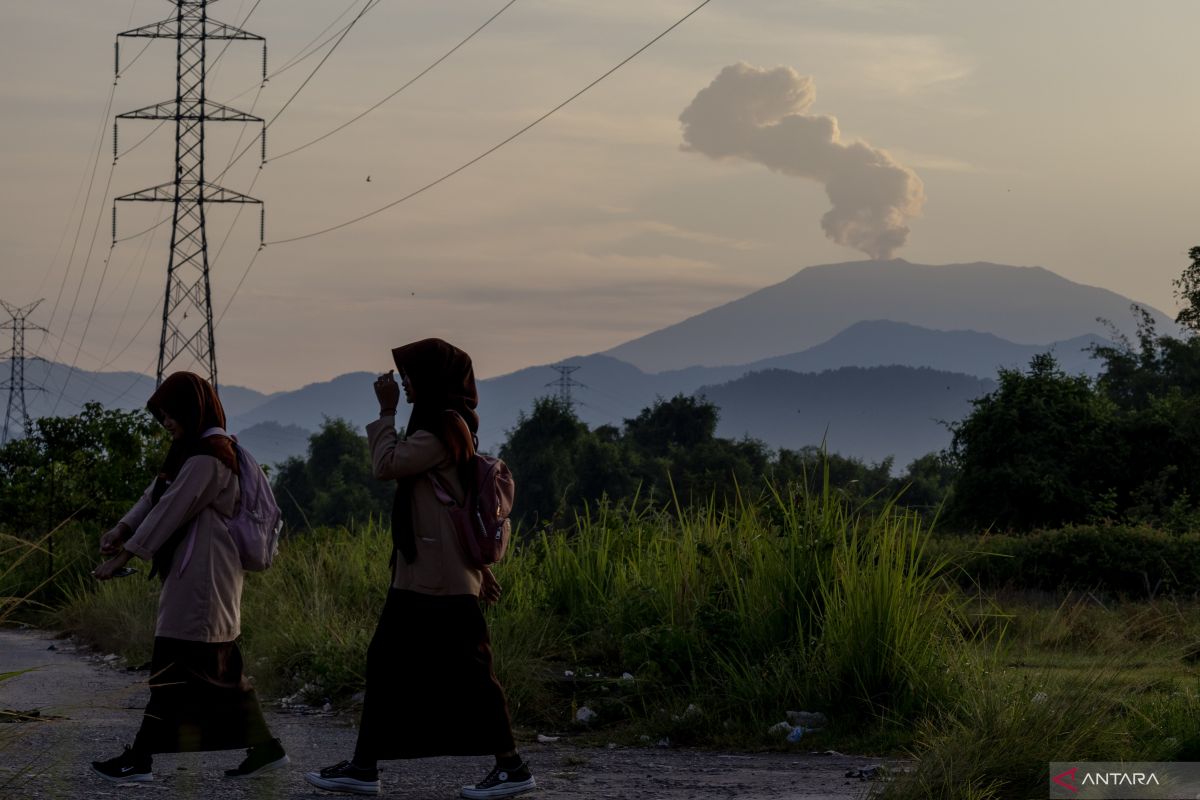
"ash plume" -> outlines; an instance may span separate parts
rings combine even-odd
[[[827,238],[859,250],[876,259],[890,258],[905,242],[909,232],[907,221],[920,213],[924,200],[923,182],[912,170],[896,162],[887,152],[860,140],[842,141],[836,117],[807,113],[816,96],[813,80],[784,65],[770,70],[742,63],[726,66],[708,86],[700,91],[679,117],[683,127],[683,149],[716,159],[739,158],[784,174],[822,182],[833,207],[820,220]]]

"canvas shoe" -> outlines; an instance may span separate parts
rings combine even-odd
[[[247,750],[247,756],[236,768],[225,771],[225,777],[238,779],[256,777],[287,765],[290,761],[278,739],[272,739],[268,744],[252,747]]]
[[[526,762],[522,762],[517,768],[506,769],[497,764],[481,782],[471,787],[462,787],[460,796],[472,800],[485,800],[489,798],[501,798],[510,797],[534,789],[536,784]]]
[[[355,766],[351,761],[343,761],[319,771],[305,773],[305,780],[312,785],[328,791],[366,795],[378,795],[380,791],[380,782],[377,769],[365,769]]]
[[[137,782],[148,782],[153,780],[153,775],[151,769],[152,759],[148,756],[138,756],[127,744],[122,754],[106,761],[93,761],[91,765],[94,772],[107,780],[118,783]]]

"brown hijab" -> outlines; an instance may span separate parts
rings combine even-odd
[[[392,353],[397,369],[409,378],[413,390],[414,404],[406,429],[406,436],[422,430],[432,433],[446,446],[456,464],[464,468],[475,453],[479,420],[476,410],[478,399],[471,359],[467,353],[440,339],[430,338],[393,349]],[[410,564],[416,561],[416,548],[411,509],[413,485],[420,476],[399,481],[393,505],[392,528],[394,551],[398,550]],[[463,468],[461,478],[467,477]]]
[[[156,504],[179,473],[186,459],[198,455],[213,456],[238,475],[238,463],[232,441],[228,437],[216,435],[202,438],[202,432],[215,427],[225,428],[226,417],[218,395],[209,382],[194,373],[177,371],[165,379],[146,403],[148,411],[161,423],[166,414],[181,426],[184,432],[180,438],[173,441],[159,470],[151,496],[152,502]],[[180,528],[156,554],[151,574],[166,575],[185,528]]]

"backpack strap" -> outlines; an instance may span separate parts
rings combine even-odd
[[[220,427],[214,427],[208,429],[201,433],[200,438],[205,438],[218,435],[223,436],[230,439],[234,443],[235,447],[238,443],[237,437],[228,433],[226,430]]]

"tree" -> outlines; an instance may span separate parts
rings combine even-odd
[[[1200,331],[1200,246],[1193,246],[1188,252],[1190,262],[1179,278],[1172,282],[1175,287],[1175,297],[1183,302],[1183,306],[1176,318],[1176,322],[1194,334]]]
[[[719,414],[717,407],[702,398],[678,394],[668,400],[658,398],[653,405],[641,411],[636,418],[625,420],[625,436],[633,446],[652,456],[665,456],[674,451],[691,448],[714,440]]]
[[[87,403],[79,415],[68,417],[47,417],[37,420],[30,435],[0,448],[0,518],[6,528],[20,532],[46,530],[74,513],[76,520],[111,525],[139,498],[156,474],[169,445],[167,432],[144,411],[107,410],[97,403]]]
[[[591,464],[593,470],[589,477],[589,489],[603,489],[606,477],[594,471],[603,463],[614,464],[613,451],[599,449],[599,443],[584,423],[577,418],[569,404],[556,397],[544,397],[536,400],[530,414],[520,413],[515,427],[507,432],[507,437],[498,454],[511,468],[516,486],[514,518],[531,523],[548,522],[564,514],[580,500],[579,468],[584,452],[591,446],[594,455],[602,452],[606,457]]]
[[[325,418],[319,431],[310,437],[307,459],[293,457],[282,464],[274,483],[274,491],[284,515],[285,522],[292,531],[312,526],[349,526],[375,518],[389,518],[395,483],[388,481],[378,481],[373,476],[367,439],[345,420]]]
[[[952,456],[960,472],[951,509],[953,519],[970,524],[1024,530],[1039,526],[1055,526],[1087,520],[1112,492],[1115,473],[1126,467],[1122,439],[1114,436],[1116,408],[1108,398],[1094,391],[1088,377],[1065,375],[1050,354],[1035,355],[1027,372],[1008,369],[999,371],[999,389],[973,402],[972,414],[953,428]]]

